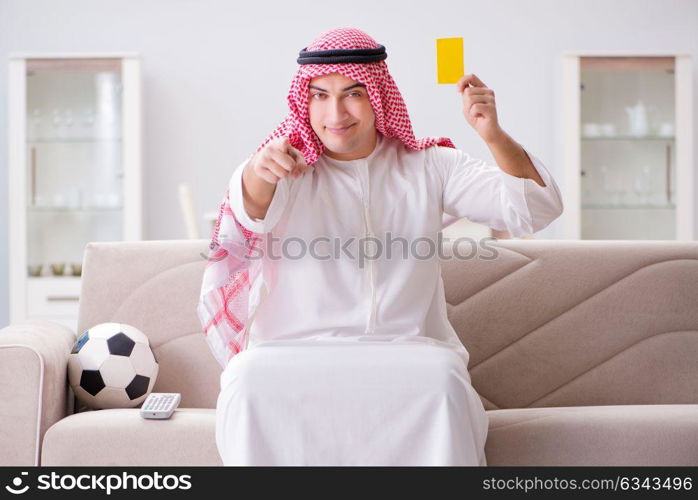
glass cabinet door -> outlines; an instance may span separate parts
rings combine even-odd
[[[675,160],[675,57],[582,57],[580,61],[581,97],[580,115],[581,147],[581,239],[676,239]]]
[[[121,59],[86,59],[26,59],[26,147],[27,273],[31,276],[80,276],[84,246],[90,241],[121,241],[123,228],[122,107]]]

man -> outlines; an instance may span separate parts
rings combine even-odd
[[[359,29],[339,28],[322,34],[300,53],[299,68],[288,95],[290,114],[252,156],[237,168],[231,179],[213,239],[211,253],[198,310],[210,348],[224,368],[217,408],[217,444],[225,464],[418,464],[485,465],[484,447],[488,418],[467,372],[469,354],[448,321],[439,261],[433,251],[445,214],[470,219],[517,236],[538,231],[560,215],[563,209],[559,189],[546,168],[505,133],[497,122],[494,95],[475,75],[465,75],[457,85],[466,120],[489,146],[499,166],[491,166],[456,149],[448,137],[415,139],[404,102],[387,69],[385,48]],[[243,258],[261,247],[263,253],[246,269]]]

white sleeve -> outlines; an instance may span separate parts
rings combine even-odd
[[[433,166],[439,170],[443,184],[443,212],[458,217],[466,217],[470,220],[500,231],[507,231],[514,237],[530,235],[543,229],[562,214],[564,208],[559,188],[549,172],[538,158],[525,151],[543,180],[545,187],[541,186],[532,179],[516,177],[503,171],[496,165],[489,165],[484,160],[472,158],[466,153],[457,149],[439,146],[433,148],[432,156]]]
[[[243,170],[251,159],[253,154],[238,166],[232,175],[229,185],[229,190],[230,206],[233,213],[242,226],[251,231],[257,233],[265,233],[271,231],[281,217],[287,204],[289,196],[289,184],[290,180],[288,175],[278,181],[276,187],[272,200],[263,219],[253,218],[249,216],[244,207],[243,199],[242,178]]]

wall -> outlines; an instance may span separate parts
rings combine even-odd
[[[698,65],[698,2],[687,0],[584,0],[491,0],[487,2],[433,0],[415,9],[400,1],[314,2],[309,0],[253,2],[170,0],[101,0],[5,0],[0,2],[0,54],[21,51],[136,51],[142,53],[144,66],[144,189],[145,233],[147,239],[169,239],[186,237],[177,197],[178,182],[190,181],[199,213],[216,210],[231,171],[264,139],[286,114],[286,94],[295,69],[297,52],[322,31],[339,25],[362,28],[387,47],[389,68],[406,101],[417,136],[447,136],[472,155],[492,159],[489,151],[462,116],[459,97],[451,85],[435,85],[434,39],[461,35],[465,40],[466,71],[475,73],[496,92],[499,120],[505,130],[547,165],[562,188],[564,180],[561,164],[561,55],[568,50],[665,51],[691,53]],[[8,323],[7,202],[0,205],[0,326]],[[7,191],[7,133],[0,134],[0,193],[4,201]],[[7,130],[7,98],[0,100],[0,129]],[[0,94],[7,95],[7,64],[0,65]],[[555,238],[559,231],[558,220],[536,238]]]

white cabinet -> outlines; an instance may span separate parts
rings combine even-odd
[[[45,318],[65,324],[76,330],[83,254],[86,243],[94,241],[141,240],[142,235],[141,158],[141,67],[138,54],[11,54],[9,65],[9,121],[10,307],[11,323],[30,318]]]
[[[692,69],[690,55],[666,55],[586,54],[565,54],[563,62],[563,73],[565,192],[564,236],[571,239],[694,240],[694,185],[692,103]]]

